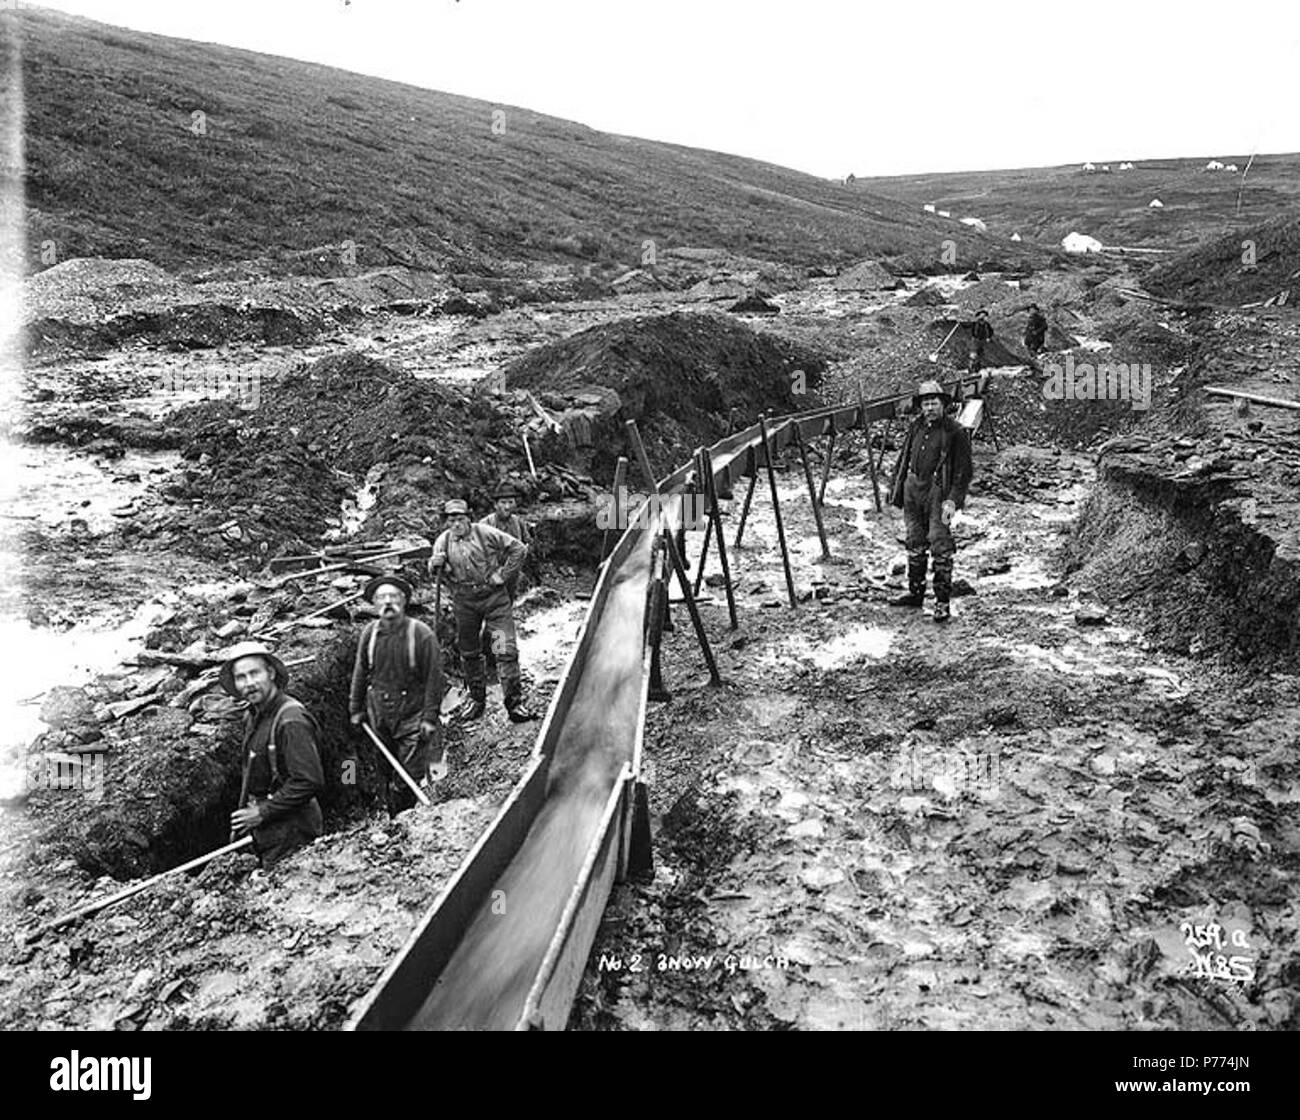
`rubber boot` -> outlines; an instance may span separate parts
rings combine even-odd
[[[950,615],[949,601],[951,596],[953,569],[952,557],[935,557],[933,568],[933,581],[936,601],[933,616],[934,621],[939,623],[948,622]]]
[[[537,714],[528,707],[524,700],[520,683],[516,680],[510,682],[503,690],[504,705],[510,720],[515,723],[521,723],[533,721],[539,718]]]
[[[469,684],[470,697],[457,713],[458,722],[471,722],[479,719],[485,714],[486,706],[486,683],[481,681],[476,681]]]
[[[919,608],[923,606],[925,591],[925,579],[927,556],[925,552],[916,553],[908,552],[908,575],[909,591],[890,600],[890,606]]]

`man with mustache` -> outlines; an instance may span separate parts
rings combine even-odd
[[[377,607],[380,617],[362,630],[358,643],[350,692],[351,723],[358,727],[368,719],[371,727],[417,784],[428,779],[431,754],[440,761],[443,752],[440,710],[443,691],[442,654],[433,629],[405,614],[413,592],[409,583],[399,576],[381,575],[368,582],[363,596]],[[388,772],[384,798],[391,817],[416,804],[415,794],[396,773]]]
[[[242,642],[228,650],[218,677],[225,692],[248,703],[244,737],[244,766],[238,807],[231,815],[231,840],[250,832],[262,866],[268,867],[321,834],[323,826],[318,797],[324,788],[324,776],[317,744],[318,727],[303,705],[284,691],[289,676],[283,663],[260,642]]]
[[[482,717],[486,707],[486,678],[481,636],[485,625],[496,657],[506,711],[512,722],[524,722],[538,718],[524,702],[519,666],[514,622],[508,586],[524,562],[528,547],[510,535],[485,523],[471,524],[467,502],[455,498],[444,503],[444,513],[449,527],[436,539],[429,565],[432,576],[446,575],[453,588],[458,647],[463,659],[466,686],[471,696],[459,718],[468,722]]]
[[[956,546],[950,527],[955,512],[963,507],[973,473],[969,434],[946,410],[952,399],[937,381],[927,380],[920,385],[912,403],[920,414],[909,429],[896,462],[890,488],[890,504],[904,511],[909,591],[893,599],[890,605],[919,608],[923,606],[929,557],[933,556],[934,621],[943,623],[949,620],[954,557]]]

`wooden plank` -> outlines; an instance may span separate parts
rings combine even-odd
[[[1212,386],[1208,386],[1205,390],[1206,394],[1231,398],[1242,399],[1253,403],[1271,407],[1277,407],[1291,410],[1300,411],[1300,401],[1290,400]]]

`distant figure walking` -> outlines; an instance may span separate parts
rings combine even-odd
[[[1048,325],[1048,321],[1035,302],[1029,305],[1029,316],[1026,324],[1024,336],[1024,345],[1031,358],[1036,358],[1044,347]]]
[[[984,308],[977,311],[975,319],[967,324],[971,339],[971,346],[969,354],[968,373],[977,374],[983,367],[986,344],[994,338],[994,331],[988,320],[988,313]]]

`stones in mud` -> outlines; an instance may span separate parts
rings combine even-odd
[[[1206,555],[1206,546],[1199,542],[1190,542],[1175,556],[1175,563],[1180,571],[1188,571],[1200,564]]]

